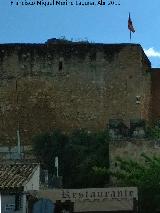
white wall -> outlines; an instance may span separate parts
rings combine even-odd
[[[2,193],[1,198],[1,211],[0,213],[15,213],[15,198],[15,194],[9,195],[5,194],[4,196]],[[16,213],[23,213],[23,201],[21,199],[22,203],[21,205],[22,207],[19,211],[16,211]],[[8,210],[6,209],[7,207],[8,209]],[[9,209],[10,207],[10,211]]]
[[[35,171],[29,181],[25,183],[27,184],[24,185],[24,191],[26,192],[30,190],[39,190],[40,178],[40,165],[38,165]]]

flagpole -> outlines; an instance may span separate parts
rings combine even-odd
[[[131,34],[135,32],[135,30],[133,26],[132,21],[130,16],[130,12],[129,11],[128,24],[128,28],[130,32],[130,43],[131,41]]]
[[[59,176],[58,171],[59,164],[58,166],[59,162],[58,164],[58,156],[56,156],[55,159],[55,165],[56,169],[57,177]]]
[[[131,41],[131,29],[129,29],[130,39],[130,43]],[[131,20],[130,15],[130,11],[129,14],[129,22]]]

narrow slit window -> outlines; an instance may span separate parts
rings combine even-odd
[[[63,67],[63,65],[62,61],[59,61],[59,71],[61,71]]]

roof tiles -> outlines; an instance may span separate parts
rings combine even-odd
[[[20,163],[6,164],[2,163],[4,164],[0,164],[0,190],[11,189],[18,188],[22,188],[25,184],[31,177],[38,165],[39,164],[28,164]]]

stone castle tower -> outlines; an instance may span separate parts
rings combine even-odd
[[[139,44],[93,44],[87,43],[69,42],[61,40],[53,39],[44,44],[0,44],[0,141],[4,143],[10,143],[16,141],[16,135],[17,125],[19,125],[22,139],[25,143],[29,143],[32,136],[41,132],[51,131],[57,127],[65,131],[69,131],[76,128],[85,128],[89,130],[95,130],[104,129],[111,119],[122,119],[126,125],[129,125],[131,120],[136,119],[143,120],[150,122],[154,113],[151,112],[152,95],[151,72],[152,72],[151,65],[142,48]],[[152,92],[155,93],[155,88]]]

